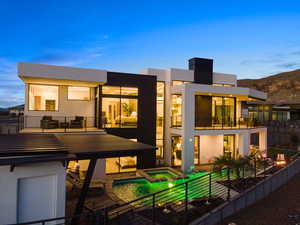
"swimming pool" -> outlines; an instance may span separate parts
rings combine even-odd
[[[151,178],[159,180],[163,180],[170,181],[174,180],[180,176],[171,171],[167,169],[163,169],[165,170],[149,170],[144,172],[149,175]]]
[[[207,172],[199,172],[195,173],[189,174],[187,178],[180,179],[168,181],[156,182],[150,182],[144,178],[134,179],[118,180],[114,181],[112,185],[113,191],[117,197],[121,199],[126,202],[128,202],[159,191],[173,187],[178,184],[180,184],[198,177],[206,176]],[[168,194],[171,196],[174,195],[174,197],[179,195],[185,191],[183,185]],[[192,184],[190,188],[197,189]]]

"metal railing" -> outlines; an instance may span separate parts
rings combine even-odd
[[[263,126],[263,124],[258,122],[257,120],[249,118],[243,118],[241,117],[235,120],[223,120],[219,121],[215,119],[196,121],[195,124],[195,129],[242,129],[253,128],[261,126]],[[183,126],[182,125],[182,116],[178,115],[180,116],[172,116],[171,119],[171,127],[175,127],[174,128]]]
[[[178,224],[187,224],[204,214],[207,213],[226,201],[238,194],[231,186],[230,181],[236,179],[237,176],[233,169],[228,168],[217,172],[211,172],[199,177],[178,182],[169,186],[169,188],[153,193],[111,208],[95,209],[94,213],[88,213],[69,217],[65,217],[29,222],[23,224],[41,224],[45,225],[52,224],[92,224],[111,225],[120,224],[124,225],[157,224],[165,225]],[[261,173],[266,170],[266,165],[260,167],[255,163],[253,168],[245,168],[241,169],[240,178],[257,177],[259,171]],[[225,186],[221,181],[228,182]],[[260,176],[265,177],[264,173]]]
[[[0,122],[0,133],[9,134],[22,132],[23,133],[49,133],[53,132],[57,133],[62,132],[62,133],[71,132],[81,132],[98,131],[101,129],[96,128],[97,122],[95,117],[77,116],[18,116],[8,121],[4,121]]]

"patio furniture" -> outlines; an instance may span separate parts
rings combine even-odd
[[[75,116],[75,120],[71,120],[70,124],[70,128],[82,128],[84,127],[84,123],[85,121],[83,116]]]
[[[58,120],[54,120],[53,121],[52,116],[43,116],[42,120],[40,122],[40,127],[43,129],[55,129],[59,127],[59,122]]]

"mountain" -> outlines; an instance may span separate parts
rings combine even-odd
[[[270,76],[264,78],[256,79],[244,79],[238,80],[238,86],[251,88],[268,93],[267,102],[278,103],[294,103],[300,104],[300,69],[292,71],[280,73]]]

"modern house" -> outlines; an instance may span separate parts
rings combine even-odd
[[[248,110],[244,110],[242,106],[247,102],[260,100],[264,101],[267,97],[265,93],[247,88],[237,87],[236,76],[234,75],[213,72],[213,59],[193,58],[189,60],[188,69],[147,69],[139,74],[112,72],[103,70],[76,68],[26,63],[19,63],[18,74],[25,84],[24,133],[57,133],[61,132],[72,133],[84,132],[92,134],[106,133],[130,139],[157,147],[156,154],[148,155],[149,161],[145,167],[155,166],[155,159],[162,161],[167,165],[181,167],[184,172],[189,173],[198,165],[210,163],[213,157],[225,154],[234,157],[248,154],[250,150],[250,136],[254,133],[259,133],[259,149],[263,151],[267,149],[267,129],[256,124],[249,116]],[[102,173],[111,173],[135,170],[141,163],[135,156],[106,158],[102,165]]]

